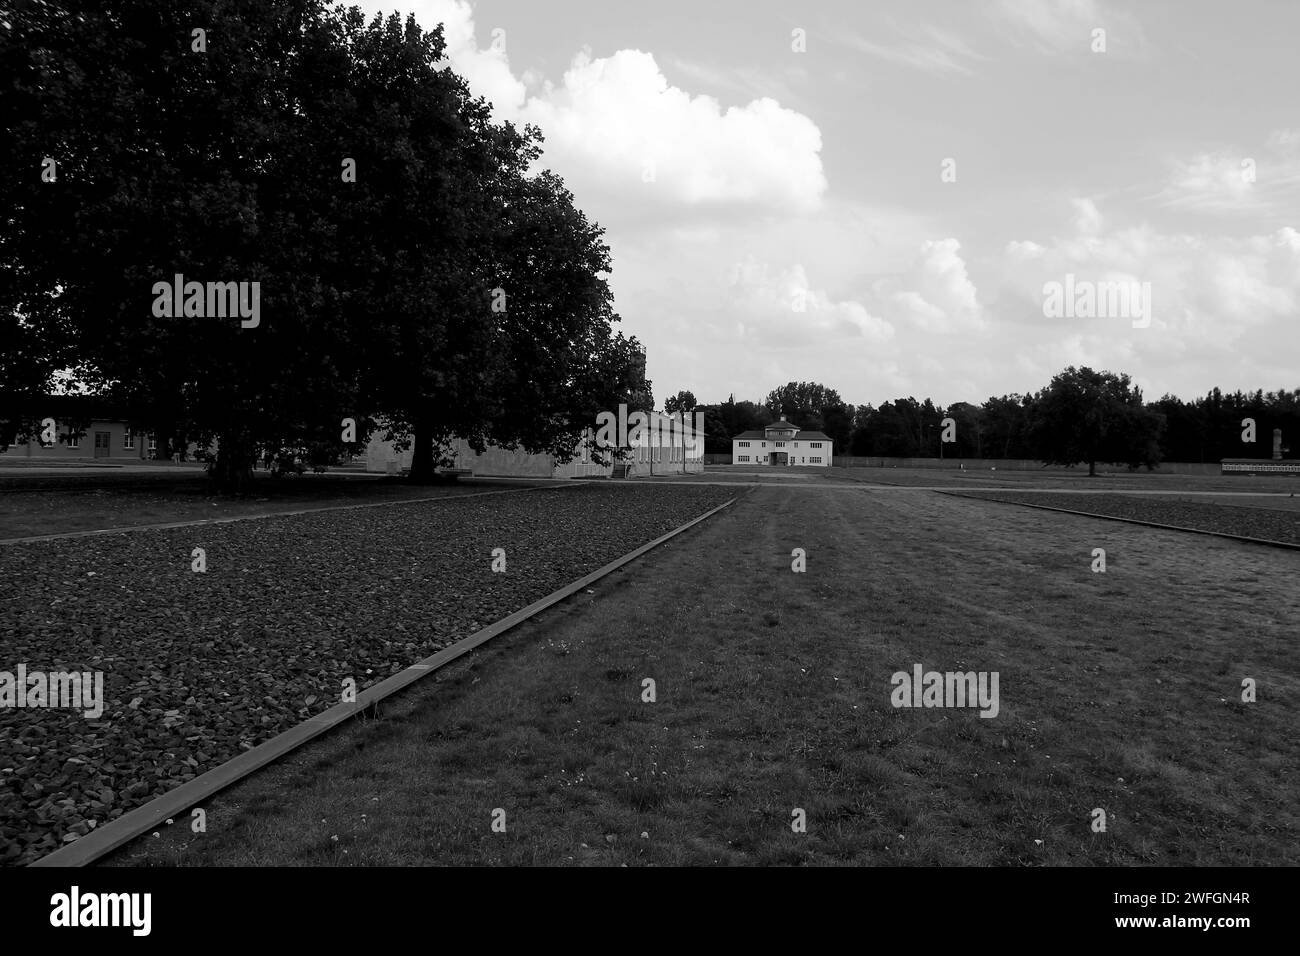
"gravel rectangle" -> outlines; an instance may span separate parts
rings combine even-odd
[[[1060,493],[1046,494],[1006,492],[972,492],[967,493],[974,497],[1087,512],[1109,516],[1288,543],[1300,544],[1300,510],[1279,507],[1280,499],[1256,506],[1240,504],[1240,497],[1230,505],[1213,500],[1208,501],[1116,495]]]

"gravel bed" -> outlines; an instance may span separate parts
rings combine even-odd
[[[75,478],[60,475],[29,477],[0,476],[0,539],[108,528],[264,514],[365,502],[447,496],[497,490],[504,486],[493,482],[468,482],[445,485],[413,485],[401,480],[382,477],[307,476],[273,479],[259,474],[252,495],[240,497],[214,495],[206,479],[200,476],[128,475]]]
[[[25,864],[340,701],[343,679],[352,677],[361,690],[727,500],[727,488],[587,484],[475,498],[15,545],[0,547],[0,671],[103,671],[104,712],[96,721],[70,709],[0,707],[0,864]],[[494,548],[506,549],[506,573],[491,572]],[[205,548],[207,572],[193,572],[191,551]]]
[[[1221,501],[1196,501],[1174,498],[1153,498],[1124,495],[1058,493],[976,492],[967,493],[974,497],[1079,511],[1288,543],[1300,544],[1300,512],[1267,505],[1254,507],[1237,503],[1227,504]]]
[[[979,470],[875,468],[865,467],[837,468],[830,470],[851,480],[867,483],[906,486],[950,486],[956,489],[976,491],[993,488],[1025,486],[1085,494],[1097,491],[1120,490],[1141,493],[1150,491],[1160,493],[1202,491],[1287,493],[1300,491],[1300,476],[1280,475],[1180,475],[1139,471],[1130,473],[1125,470],[1099,472],[1095,477],[1088,477],[1086,468],[1024,471],[1016,470]]]

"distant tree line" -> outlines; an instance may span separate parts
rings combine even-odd
[[[762,403],[734,400],[698,407],[704,414],[707,453],[730,454],[732,436],[761,428],[782,417],[805,429],[823,432],[834,441],[835,454],[857,456],[1027,459],[1066,465],[1106,463],[1153,467],[1162,461],[1217,462],[1225,458],[1271,458],[1273,429],[1281,428],[1285,448],[1300,447],[1300,390],[1226,394],[1217,388],[1189,403],[1170,394],[1148,403],[1128,375],[1070,367],[1037,392],[990,397],[980,405],[962,401],[946,407],[912,397],[894,399],[878,406],[846,404],[835,390],[817,383],[791,382],[770,392]],[[1255,421],[1254,443],[1242,442],[1246,418]],[[952,418],[952,443],[942,443],[946,418]]]
[[[0,447],[29,437],[58,387],[99,396],[125,410],[133,426],[156,434],[161,458],[188,440],[216,448],[211,474],[227,491],[246,488],[256,460],[288,454],[329,461],[360,450],[381,421],[400,446],[413,445],[412,478],[429,479],[456,435],[480,451],[487,442],[566,457],[601,409],[653,406],[642,346],[616,331],[603,229],[587,220],[558,176],[538,170],[542,131],[492,121],[490,106],[447,67],[442,27],[424,32],[413,18],[375,17],[319,0],[276,0],[233,4],[218,0],[106,0],[98,4],[45,0],[6,11],[0,39]],[[212,309],[213,293],[186,300],[183,312],[157,306],[154,285],[180,275],[188,283],[260,288],[260,314],[251,326]]]

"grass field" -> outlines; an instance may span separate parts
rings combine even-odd
[[[818,493],[776,485],[745,492],[735,507],[389,701],[380,720],[349,725],[207,803],[208,833],[192,835],[184,819],[119,851],[112,864],[472,864],[641,865],[714,864],[1294,865],[1300,861],[1299,666],[1300,554],[919,491]],[[1000,711],[989,720],[970,710],[893,708],[890,675],[922,668],[1000,673]],[[807,573],[791,573],[791,549],[807,550]],[[1245,677],[1258,682],[1258,702],[1240,701]],[[1108,552],[1105,574],[1089,569],[1096,546]],[[796,807],[807,814],[805,834],[790,827]],[[1106,832],[1091,829],[1096,808],[1106,811]],[[655,680],[656,702],[642,700],[644,679]],[[505,811],[506,832],[492,831],[495,810]]]

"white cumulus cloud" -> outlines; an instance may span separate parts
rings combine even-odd
[[[626,48],[598,58],[587,50],[575,51],[568,70],[556,82],[529,71],[518,77],[509,64],[509,32],[499,35],[494,50],[491,24],[476,25],[471,5],[460,0],[366,0],[361,5],[372,13],[393,9],[413,13],[425,30],[443,22],[447,62],[468,81],[472,91],[492,101],[496,118],[539,125],[545,136],[543,165],[561,174],[578,196],[600,216],[612,211],[622,217],[630,210],[667,216],[682,208],[730,206],[768,212],[802,212],[817,209],[827,186],[821,160],[822,135],[813,120],[766,97],[728,108],[711,96],[692,94],[669,83],[652,53]]]

